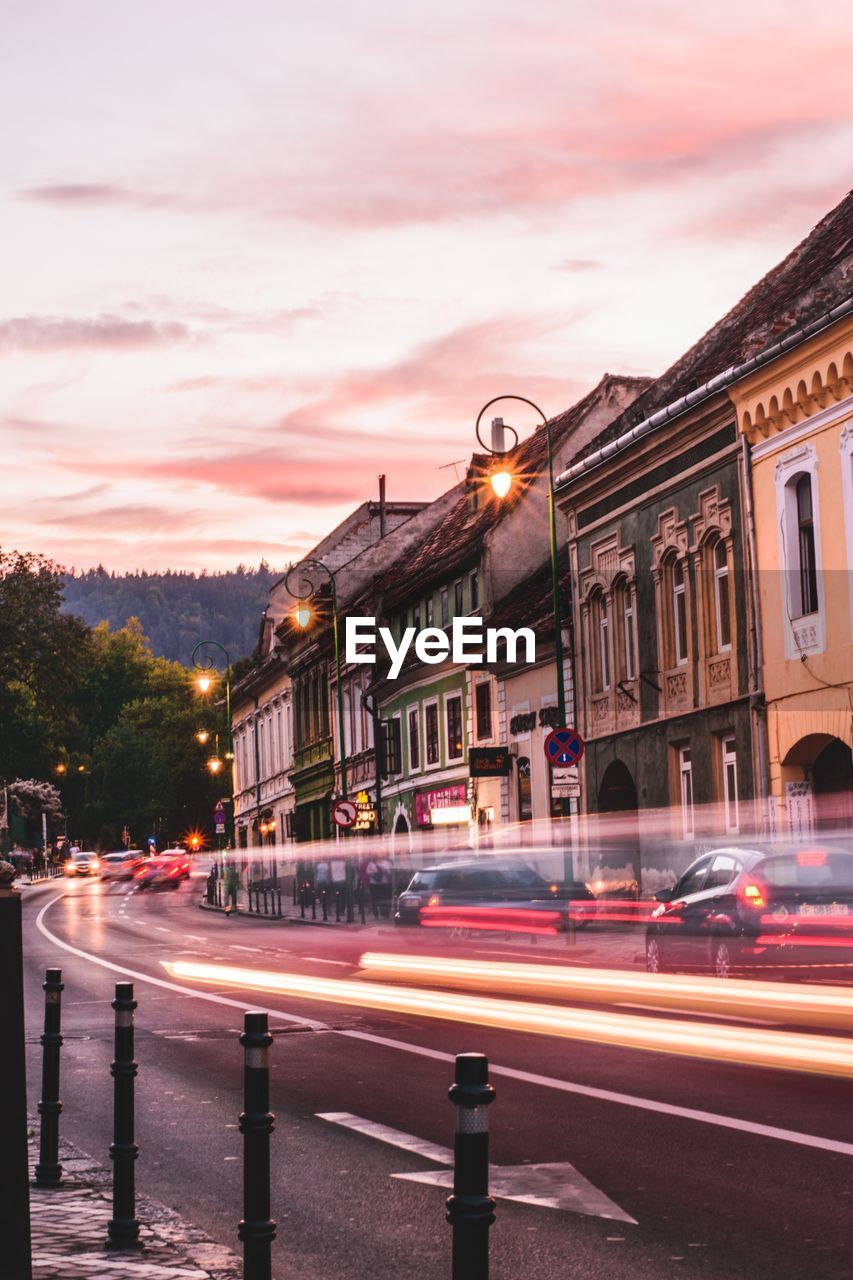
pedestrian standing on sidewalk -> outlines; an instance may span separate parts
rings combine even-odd
[[[225,910],[226,915],[230,915],[232,912],[237,910],[238,901],[239,873],[237,868],[230,861],[226,864],[225,875],[225,897],[226,899]]]

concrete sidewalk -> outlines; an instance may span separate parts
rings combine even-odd
[[[142,1248],[129,1251],[106,1249],[107,1223],[112,1216],[111,1173],[68,1142],[61,1141],[59,1157],[63,1168],[63,1184],[56,1189],[41,1189],[31,1185],[30,1196],[33,1267],[33,1280],[242,1280],[242,1262],[236,1253],[214,1242],[166,1206],[143,1196],[137,1196],[136,1215],[141,1223]],[[37,1129],[31,1125],[30,1150],[31,1177],[38,1156]]]

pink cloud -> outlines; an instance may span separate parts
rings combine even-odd
[[[190,340],[193,336],[187,326],[175,321],[129,320],[117,315],[103,313],[95,317],[76,317],[53,315],[30,315],[0,321],[0,349],[37,353],[51,350],[90,349],[128,350],[173,344]]]

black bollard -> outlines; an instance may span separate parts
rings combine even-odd
[[[54,1187],[60,1184],[62,1177],[62,1167],[58,1159],[59,1116],[62,1111],[62,1104],[59,1098],[60,1068],[60,1050],[63,1043],[61,1032],[61,993],[64,988],[60,968],[47,969],[43,988],[45,995],[44,1032],[41,1037],[43,1050],[41,1099],[38,1104],[38,1111],[41,1118],[39,1160],[35,1168],[35,1184],[40,1187]]]
[[[300,915],[302,919],[305,919],[305,886],[303,885],[300,891]]]
[[[452,1256],[452,1280],[489,1280],[489,1229],[494,1221],[495,1200],[488,1195],[488,1105],[494,1100],[495,1090],[488,1082],[488,1061],[484,1054],[468,1053],[456,1056],[455,1082],[447,1094],[456,1108],[453,1193],[446,1201],[446,1216],[453,1229]]]
[[[244,1017],[244,1032],[239,1039],[245,1050],[244,1073],[244,1110],[239,1119],[239,1127],[244,1139],[244,1167],[243,1172],[244,1216],[239,1224],[238,1232],[244,1251],[244,1280],[271,1280],[271,1244],[276,1235],[276,1222],[270,1216],[270,1135],[275,1125],[275,1115],[269,1111],[269,1074],[268,1051],[273,1039],[268,1029],[268,1015],[264,1012],[245,1012]]]
[[[116,983],[112,1006],[115,1011],[115,1057],[110,1069],[114,1079],[114,1140],[110,1147],[110,1156],[113,1162],[113,1216],[108,1224],[108,1247],[127,1249],[140,1247],[139,1236],[140,1223],[135,1216],[135,1164],[138,1154],[138,1147],[134,1139],[134,1084],[138,1066],[134,1058],[134,1014],[137,1004],[133,997],[133,983]]]
[[[282,898],[281,891],[279,888],[276,892],[277,896],[277,914],[280,919],[282,916]]]
[[[0,1078],[3,1094],[0,1116],[0,1243],[2,1248],[3,1280],[32,1280],[29,1192],[23,979],[21,895],[13,888],[0,883],[0,1028]]]
[[[327,892],[326,888],[324,887],[321,894],[322,917],[324,921],[328,921],[328,915]]]
[[[359,884],[358,891],[359,912],[360,918],[360,922],[363,926],[366,922],[364,896],[364,890],[363,885]]]

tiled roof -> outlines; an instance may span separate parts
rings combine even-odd
[[[405,577],[401,576],[399,564],[393,566],[376,585],[385,592],[385,609],[392,609],[419,589],[448,575],[479,555],[485,535],[511,511],[523,495],[523,486],[515,486],[508,497],[502,501],[495,499],[484,485],[484,496],[477,510],[471,511],[467,489],[463,482],[458,501],[426,539],[419,550],[405,559]],[[553,447],[555,451],[568,435],[580,424],[595,402],[612,386],[630,384],[642,389],[648,384],[648,378],[630,378],[605,374],[596,386],[570,409],[550,419]],[[515,473],[529,477],[537,475],[547,466],[547,440],[544,426],[539,426],[510,456],[510,466]],[[487,471],[488,455],[474,454],[471,466]]]
[[[572,461],[577,462],[625,433],[628,429],[729,368],[747,360],[795,330],[815,320],[853,294],[853,192],[849,193],[780,264],[767,273],[738,303],[625,410],[594,440],[577,452]]]
[[[547,641],[554,638],[554,622],[551,563],[549,559],[503,599],[488,618],[488,627],[530,627],[538,637]],[[567,547],[563,547],[558,556],[559,583],[564,626],[568,619],[571,578]]]

